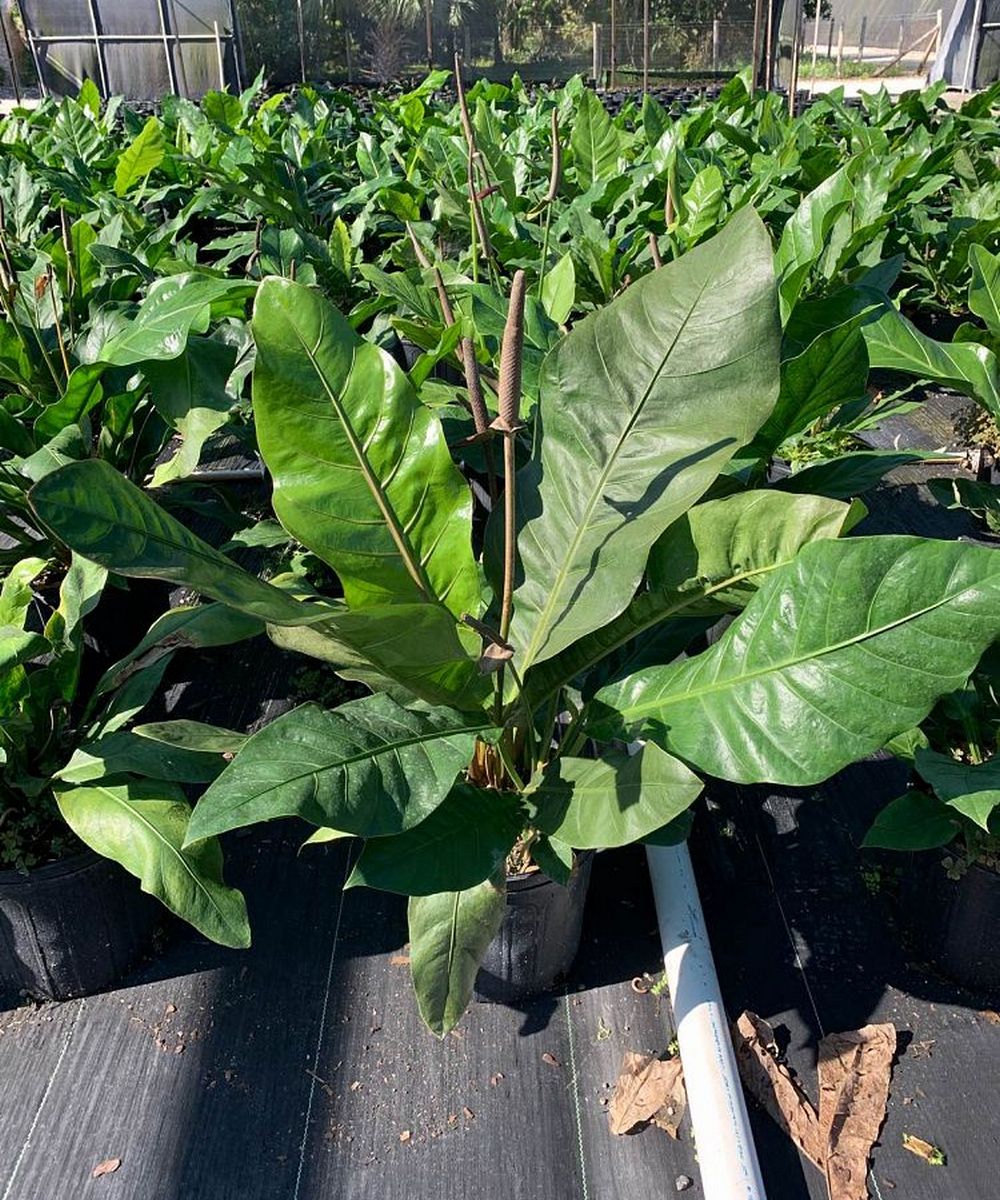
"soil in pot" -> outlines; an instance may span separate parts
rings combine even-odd
[[[902,897],[909,924],[909,936],[916,954],[965,987],[995,997],[1000,995],[1000,873],[979,863],[971,864],[957,877],[946,869],[947,852],[927,852],[913,855],[904,874]]]
[[[476,980],[474,997],[481,1002],[510,1003],[549,991],[568,974],[579,949],[584,911],[594,852],[588,851],[578,855],[568,885],[562,886],[538,870],[509,877],[507,883],[507,907],[501,928],[488,949]]]
[[[119,866],[88,851],[26,873],[9,870],[0,871],[0,994],[5,1002],[17,1002],[22,998],[63,1000],[100,991],[120,979],[148,947],[161,910],[155,899],[141,891],[138,882]]]

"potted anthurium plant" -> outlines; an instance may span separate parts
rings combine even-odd
[[[213,837],[184,848],[190,805],[180,785],[209,782],[225,764],[221,754],[193,753],[140,738],[125,727],[152,697],[172,656],[183,646],[224,644],[252,634],[255,622],[220,605],[203,605],[164,613],[136,649],[94,681],[96,652],[84,640],[85,621],[100,603],[108,574],[103,567],[74,553],[67,568],[38,556],[13,564],[0,586],[0,922],[5,930],[0,955],[0,986],[41,998],[61,999],[98,990],[123,972],[146,945],[157,913],[124,871],[137,877],[142,887],[214,940],[239,948],[250,943],[243,896],[223,883],[221,849]]]
[[[922,957],[969,987],[992,989],[1000,985],[1000,959],[996,951],[996,930],[1000,915],[1000,747],[1000,662],[994,645],[965,685],[942,698],[922,725],[889,742],[887,748],[910,767],[911,785],[880,812],[862,843],[868,848],[913,852],[903,875],[904,911]]]
[[[69,464],[38,483],[31,494],[35,514],[76,552],[116,573],[175,580],[265,623],[276,643],[329,661],[373,693],[330,710],[306,703],[250,737],[196,805],[186,836],[193,841],[273,817],[296,815],[317,827],[366,839],[349,881],[408,895],[413,980],[422,1017],[441,1036],[457,1022],[471,997],[479,964],[505,918],[505,875],[530,863],[562,882],[572,878],[577,853],[682,833],[683,818],[710,775],[741,782],[816,783],[923,719],[940,694],[961,684],[1000,629],[1000,559],[980,547],[906,537],[839,538],[857,514],[842,501],[802,494],[737,489],[724,475],[768,419],[778,397],[780,329],[771,241],[755,212],[744,208],[716,237],[632,285],[609,305],[578,323],[546,356],[531,413],[519,407],[522,277],[514,279],[501,358],[498,409],[487,434],[496,450],[498,497],[480,551],[474,550],[473,495],[449,452],[439,421],[395,363],[313,290],[277,278],[263,281],[255,303],[254,410],[260,449],[274,481],[274,511],[286,530],[337,572],[344,597],[319,596],[294,579],[265,584],[201,541],[101,461]],[[680,658],[696,633],[726,612],[735,618],[713,646]],[[191,748],[221,735],[167,725],[142,731]]]

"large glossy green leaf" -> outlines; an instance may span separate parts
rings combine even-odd
[[[442,1038],[457,1024],[470,1002],[477,973],[484,954],[498,931],[504,915],[506,902],[505,890],[490,879],[464,891],[410,897],[408,908],[411,972],[420,1015],[429,1029]]]
[[[137,578],[159,578],[183,585],[266,621],[294,624],[317,618],[307,611],[309,607],[253,576],[201,540],[102,459],[69,464],[38,482],[30,493],[31,504],[38,517],[75,551],[117,573]]]
[[[616,174],[621,146],[621,136],[614,124],[603,102],[594,92],[587,89],[580,95],[570,139],[580,189],[585,191],[601,180],[609,178]]]
[[[517,795],[479,789],[460,781],[445,799],[421,823],[396,836],[369,839],[346,886],[368,886],[412,896],[465,890],[489,878],[501,869],[524,825],[525,816]]]
[[[532,703],[537,704],[565,683],[586,671],[645,631],[661,625],[665,635],[659,658],[636,663],[634,668],[671,661],[706,625],[689,617],[713,618],[746,605],[767,575],[790,562],[803,546],[817,539],[842,536],[864,513],[864,507],[812,496],[788,497],[764,489],[698,504],[673,524],[652,547],[647,565],[648,587],[639,591],[621,615],[532,670],[525,684]],[[613,677],[625,675],[620,665]]]
[[[989,832],[991,815],[1000,804],[1000,761],[995,759],[977,764],[966,763],[928,749],[921,749],[916,752],[915,763],[917,772],[932,788],[942,801]]]
[[[922,721],[938,697],[962,685],[989,644],[1000,634],[1000,561],[992,551],[975,546],[902,537],[828,540],[805,547],[791,564],[772,575],[715,646],[684,662],[643,671],[598,693],[597,700],[619,714],[627,726],[641,726],[670,752],[710,774],[739,782],[817,783]]]
[[[636,593],[650,543],[700,497],[737,450],[750,441],[775,404],[779,338],[769,236],[754,212],[745,209],[715,238],[637,282],[608,307],[580,322],[549,356],[545,363],[535,455],[518,476],[520,583],[515,594],[511,639],[521,671],[555,654],[619,615]]]
[[[118,862],[140,880],[143,890],[157,897],[171,910],[209,938],[229,947],[246,948],[251,940],[243,894],[222,882],[222,850],[213,838],[182,849],[191,809],[179,791],[167,783],[142,782],[110,783],[60,789],[56,795],[61,814],[80,839],[97,853]]]
[[[309,702],[278,718],[253,735],[197,804],[188,835],[193,840],[281,816],[298,816],[311,823],[366,837],[397,834],[418,824],[444,800],[459,773],[471,761],[476,729],[485,726],[485,719],[474,720],[447,709],[405,710],[386,695],[374,695],[328,710]]]
[[[691,805],[702,791],[702,782],[686,766],[650,742],[633,755],[606,754],[597,759],[557,758],[546,767],[535,785],[529,789],[528,800],[538,806],[532,823],[544,832],[577,849],[613,848],[637,841],[668,824]]]
[[[405,375],[382,349],[361,339],[335,308],[313,290],[272,277],[261,285],[252,319],[257,349],[253,389],[257,434],[261,450],[274,479],[274,508],[286,529],[337,570],[351,607],[382,603],[441,601],[454,615],[480,610],[480,584],[471,546],[471,494],[452,461],[438,417],[421,405]]]
[[[993,352],[985,346],[970,342],[941,343],[922,333],[897,310],[889,310],[876,322],[864,328],[871,366],[896,370],[951,387],[975,398],[989,410],[995,418],[1000,418],[1000,367]]]

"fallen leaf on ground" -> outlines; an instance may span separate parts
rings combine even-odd
[[[773,1031],[767,1023],[755,1014],[745,1011],[737,1020],[735,1028],[735,1048],[740,1075],[747,1090],[786,1133],[807,1158],[820,1170],[824,1170],[825,1153],[816,1110],[788,1069],[777,1061]]]
[[[745,1087],[818,1169],[824,1173],[830,1200],[867,1200],[867,1159],[885,1116],[892,1062],[896,1044],[896,1030],[891,1024],[871,1025],[858,1030],[828,1035],[819,1043],[818,1066],[820,1096],[818,1112],[800,1085],[777,1059],[772,1028],[754,1013],[744,1012],[736,1023],[734,1036],[738,1064]]]
[[[940,1148],[912,1134],[904,1133],[902,1139],[903,1147],[912,1153],[921,1158],[931,1165],[942,1166],[946,1164],[946,1156]]]
[[[828,1035],[821,1040],[819,1047],[819,1122],[826,1145],[825,1167],[828,1189],[832,1200],[867,1200],[867,1164],[869,1155],[885,1117],[888,1099],[891,1068],[897,1040],[895,1027],[890,1024],[867,1025],[860,1030]]]
[[[399,1135],[399,1141],[402,1143],[406,1143],[411,1140],[412,1134],[410,1130],[403,1130]]]
[[[101,1161],[92,1171],[92,1178],[96,1179],[117,1171],[122,1164],[121,1158],[112,1158]]]
[[[1000,1014],[993,1010],[982,1010],[979,1015],[986,1019],[990,1023],[994,1025],[1000,1025]]]
[[[625,1051],[621,1070],[609,1107],[610,1130],[614,1135],[624,1135],[643,1125],[652,1122],[676,1139],[687,1101],[680,1059],[663,1060],[631,1051]]]
[[[504,1078],[503,1072],[497,1072],[490,1076],[490,1082],[491,1086],[496,1087]]]
[[[395,966],[406,966],[410,965],[410,958],[406,955],[393,955],[390,960],[390,965]]]
[[[553,1067],[560,1067],[560,1063],[550,1052],[544,1052],[541,1056],[543,1062]]]

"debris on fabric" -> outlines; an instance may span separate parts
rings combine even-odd
[[[656,1125],[676,1140],[686,1105],[686,1096],[680,1058],[664,1060],[630,1051],[625,1051],[622,1067],[608,1110],[611,1132],[616,1135],[628,1134],[651,1123]]]
[[[779,1062],[772,1028],[755,1014],[745,1011],[735,1023],[734,1036],[738,1064],[745,1087],[825,1177],[830,1200],[867,1200],[867,1160],[885,1117],[897,1037],[895,1027],[890,1024],[868,1025],[859,1030],[827,1035],[820,1041],[818,1057],[819,1106],[818,1110],[785,1066]]]
[[[929,1165],[938,1166],[946,1166],[946,1156],[940,1148],[912,1134],[904,1133],[902,1140],[903,1147],[907,1150],[926,1161]]]

